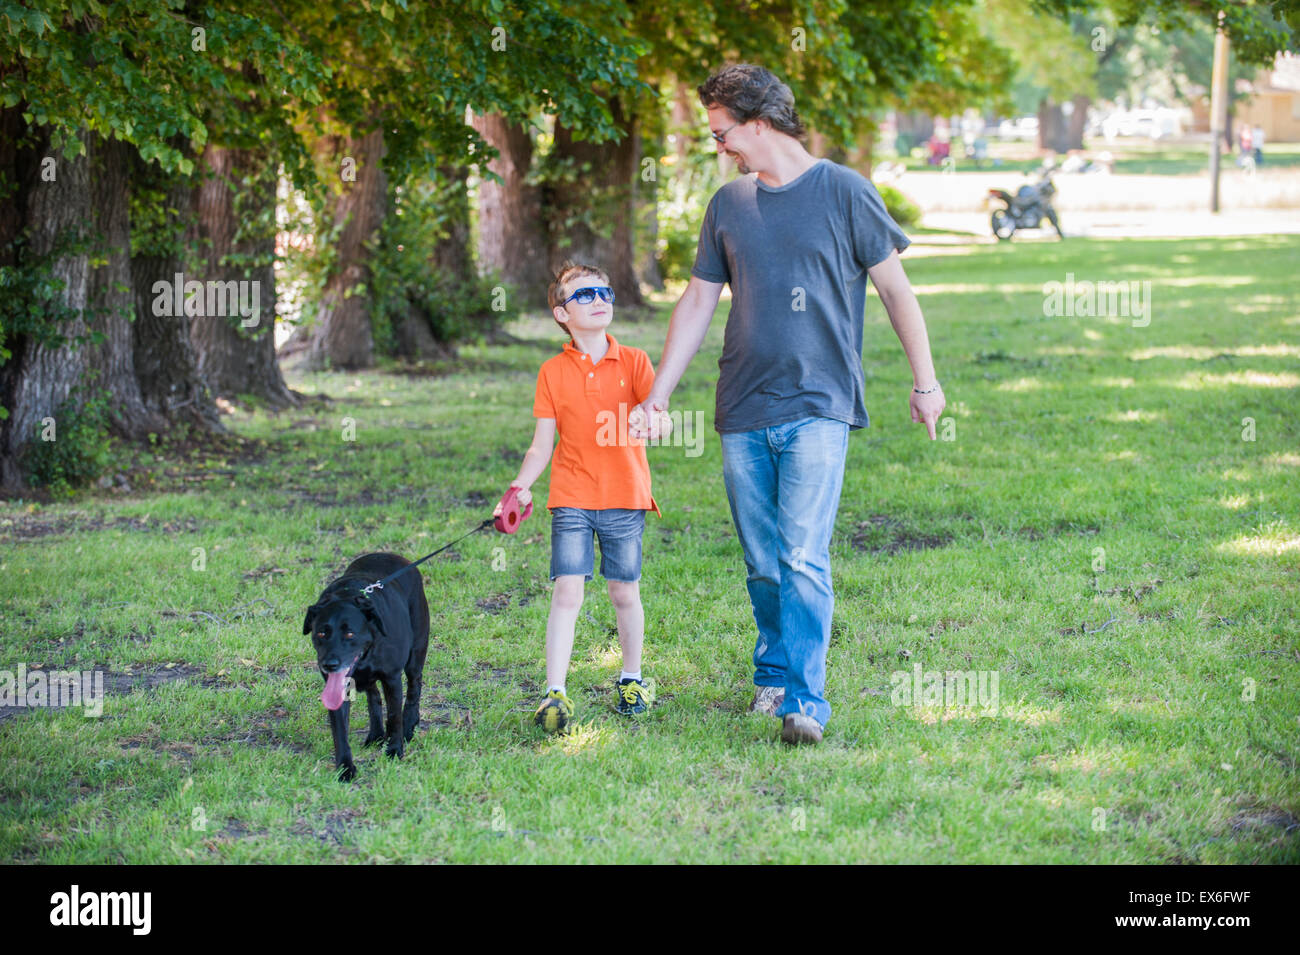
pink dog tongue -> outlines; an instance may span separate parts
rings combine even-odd
[[[343,702],[350,670],[336,670],[328,675],[326,684],[321,696],[322,701],[326,708],[332,711],[338,709]]]

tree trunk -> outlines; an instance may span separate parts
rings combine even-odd
[[[868,131],[851,152],[849,158],[849,164],[856,169],[865,177],[870,179],[872,174],[875,136],[875,131]]]
[[[224,431],[211,391],[199,373],[184,301],[184,285],[205,278],[191,267],[190,245],[194,235],[194,183],[189,177],[165,171],[133,154],[132,189],[139,190],[145,202],[162,201],[162,219],[148,235],[133,229],[135,251],[130,264],[135,307],[133,331],[135,369],[145,407],[175,424],[191,425],[202,431]],[[206,305],[206,295],[199,297]]]
[[[438,186],[450,186],[441,196],[447,213],[447,233],[438,240],[429,257],[428,266],[434,285],[451,292],[451,300],[466,300],[459,294],[476,286],[477,280],[469,247],[470,237],[469,202],[466,187],[469,171],[464,167],[445,165],[438,168]],[[445,340],[451,336],[439,334],[443,329],[459,323],[464,315],[429,315],[424,307],[409,300],[405,314],[394,322],[393,335],[397,354],[404,358],[420,360],[456,358],[455,343]]]
[[[21,460],[27,446],[42,435],[44,418],[54,419],[53,440],[94,390],[108,391],[111,427],[121,435],[133,439],[165,428],[165,420],[146,406],[135,374],[130,263],[129,184],[133,148],[119,141],[107,141],[83,132],[86,155],[71,160],[49,154],[47,130],[28,129],[21,119],[22,105],[0,115],[0,176],[13,187],[0,202],[0,263],[22,271],[38,269],[41,258],[54,255],[50,272],[64,286],[41,321],[63,338],[59,343],[42,342],[32,328],[0,328],[10,358],[0,365],[0,404],[9,410],[9,418],[0,421],[0,486],[17,490],[25,484]],[[61,243],[79,237],[90,240],[78,249],[58,252]],[[22,256],[10,242],[26,231],[30,243]],[[19,148],[20,135],[31,134],[31,148]],[[61,321],[53,310],[71,310]]]
[[[694,87],[677,79],[671,110],[671,122],[668,133],[673,138],[677,168],[683,168],[689,156],[691,144],[704,132],[700,126],[696,111],[698,96]]]
[[[254,151],[208,145],[200,165],[205,174],[195,190],[198,235],[204,260],[202,280],[236,284],[239,295],[228,299],[224,315],[191,317],[190,332],[200,373],[217,395],[230,396],[250,394],[276,410],[298,404],[298,398],[287,388],[276,359],[274,340],[276,290],[274,266],[275,214],[277,176],[274,163]],[[245,317],[239,306],[251,312],[256,301],[256,313]]]
[[[382,127],[374,129],[362,137],[330,137],[325,143],[332,168],[341,172],[341,192],[335,197],[332,222],[339,231],[335,249],[336,261],[322,293],[314,322],[298,329],[280,354],[305,353],[305,367],[313,369],[358,369],[374,365],[369,285],[371,279],[366,245],[375,239],[388,208],[387,179],[382,162],[386,152]]]
[[[1072,109],[1065,132],[1066,144],[1066,150],[1082,150],[1084,146],[1084,135],[1087,124],[1087,114],[1091,99],[1087,95],[1077,94],[1072,99]]]
[[[1038,133],[1038,144],[1040,149],[1061,153],[1069,151],[1065,119],[1060,103],[1055,102],[1049,97],[1044,97],[1040,102],[1037,114],[1039,122]]]
[[[633,234],[633,245],[637,252],[637,259],[634,265],[634,274],[639,275],[643,283],[652,290],[663,291],[664,284],[657,257],[659,175],[667,172],[671,168],[661,163],[660,159],[664,154],[665,138],[661,130],[654,137],[651,156],[642,157],[638,164],[633,190],[633,200],[635,216],[635,230]]]
[[[552,267],[557,267],[566,259],[598,266],[608,273],[621,305],[644,306],[635,269],[634,236],[636,185],[639,181],[639,141],[636,118],[627,114],[619,100],[610,101],[614,124],[624,132],[620,141],[601,143],[575,140],[571,130],[557,117],[554,155],[560,162],[569,161],[578,169],[575,181],[558,181],[551,191],[548,219],[553,222],[576,222],[558,234],[551,234],[550,253]],[[593,204],[593,194],[599,197]]]
[[[501,177],[501,185],[483,178],[478,191],[478,257],[481,268],[499,272],[503,281],[512,286],[524,307],[546,308],[546,291],[553,278],[549,260],[546,224],[543,218],[541,190],[525,181],[532,162],[533,144],[527,125],[509,122],[499,114],[475,115],[472,122],[481,137],[498,150],[499,156],[487,163],[487,169]]]
[[[934,134],[934,121],[932,116],[926,113],[897,111],[895,117],[897,134],[895,144],[896,152],[901,143],[905,148],[900,152],[904,154],[917,146],[923,146]]]
[[[95,137],[91,151],[91,192],[95,226],[106,242],[105,264],[92,272],[91,300],[99,311],[91,320],[92,327],[102,330],[105,341],[91,354],[91,361],[100,371],[98,380],[113,396],[112,418],[115,430],[125,438],[139,440],[151,431],[160,432],[167,428],[166,419],[145,405],[135,362],[134,299],[131,268],[130,181],[135,147],[119,140],[105,140]]]
[[[465,166],[443,165],[438,170],[441,182],[451,185],[452,191],[443,194],[449,206],[448,233],[438,241],[433,252],[430,266],[442,287],[467,293],[479,283],[470,246],[471,238],[470,209],[468,193],[468,170]],[[458,316],[426,316],[425,321],[429,326],[440,357],[454,358],[457,353],[453,337],[442,331],[453,325]]]
[[[0,369],[0,394],[10,416],[0,421],[0,486],[16,490],[25,484],[20,461],[27,446],[38,438],[43,418],[55,418],[55,441],[59,422],[55,416],[88,370],[86,347],[75,340],[88,332],[83,313],[89,297],[89,260],[84,251],[61,255],[50,263],[52,278],[64,284],[56,305],[75,311],[56,326],[64,341],[56,346],[38,342],[35,336],[5,328],[4,345],[12,354]],[[20,106],[5,111],[5,181],[11,188],[4,196],[4,231],[15,237],[26,231],[29,243],[26,255],[19,256],[11,245],[5,247],[6,264],[21,269],[50,254],[57,241],[76,235],[91,215],[90,162],[86,155],[67,161],[60,154],[51,168],[55,180],[41,179],[41,161],[48,153],[48,132],[29,128],[22,122]],[[25,132],[35,140],[30,150],[13,147]],[[50,322],[54,317],[48,313],[40,318]],[[83,133],[82,140],[89,145],[90,137]]]
[[[435,269],[440,281],[461,286],[474,283],[473,262],[469,247],[470,237],[470,222],[468,197],[466,187],[469,172],[466,168],[443,164],[438,171],[441,182],[453,184],[454,191],[447,197],[452,209],[448,221],[448,233],[436,244],[431,265]]]

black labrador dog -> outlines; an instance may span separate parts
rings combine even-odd
[[[318,601],[307,609],[302,633],[311,634],[325,686],[321,699],[328,710],[340,780],[349,782],[356,774],[348,738],[350,704],[346,697],[348,677],[354,678],[356,689],[368,693],[369,729],[364,746],[386,739],[388,756],[400,758],[418,723],[423,668],[427,654],[430,618],[422,577],[417,567],[405,572],[367,596],[362,589],[411,563],[392,553],[371,553],[359,557],[323,591]],[[388,708],[386,731],[378,687],[382,685]],[[403,670],[408,681],[404,704],[401,680]]]

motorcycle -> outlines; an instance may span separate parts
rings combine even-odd
[[[1013,196],[1002,189],[988,189],[989,199],[1003,202],[1006,208],[994,209],[991,214],[992,230],[999,240],[1009,240],[1017,229],[1038,228],[1043,217],[1049,220],[1060,238],[1064,239],[1057,215],[1051,203],[1055,188],[1051,180],[1051,169],[1043,171],[1038,183],[1022,185]]]

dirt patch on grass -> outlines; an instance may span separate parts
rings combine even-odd
[[[902,521],[888,515],[876,514],[856,523],[856,530],[851,537],[851,543],[855,551],[891,555],[904,551],[914,551],[941,548],[952,542],[953,536],[946,532],[929,534],[908,526]]]
[[[1232,832],[1245,833],[1261,832],[1280,835],[1290,834],[1300,830],[1300,819],[1280,807],[1259,807],[1239,812],[1228,821]]]
[[[474,604],[478,609],[484,612],[495,615],[500,613],[508,608],[510,604],[510,593],[499,593],[483,598],[477,599]]]
[[[281,732],[281,728],[289,717],[288,710],[282,707],[275,707],[269,710],[258,713],[248,718],[239,726],[223,734],[204,738],[199,742],[209,745],[223,745],[236,744],[261,748],[276,748],[285,749],[298,754],[308,752],[308,746],[288,739]]]
[[[418,725],[420,730],[426,732],[438,727],[466,726],[472,722],[471,709],[467,706],[447,702],[445,698],[437,694],[425,695],[421,705],[421,719]]]
[[[157,667],[113,671],[103,667],[73,667],[61,665],[25,666],[22,687],[16,687],[32,705],[0,707],[0,722],[41,709],[62,709],[98,705],[94,702],[110,695],[121,695],[138,690],[150,690],[164,684],[190,678],[203,673],[202,668],[181,664],[171,664]],[[38,674],[41,691],[35,703],[32,676]],[[62,678],[52,677],[55,673],[72,675],[72,684]]]
[[[266,835],[266,829],[250,830],[241,820],[229,820],[224,828],[215,834],[210,841],[218,843],[225,842],[230,842],[253,836]]]
[[[288,830],[291,835],[314,838],[321,842],[338,847],[342,846],[344,835],[362,828],[370,828],[362,824],[365,818],[364,811],[356,809],[339,809],[310,819],[303,817],[296,821]]]
[[[1136,618],[1136,622],[1141,623],[1152,623],[1161,622],[1167,620],[1176,620],[1178,617],[1178,612],[1174,610],[1170,610],[1164,613],[1152,614],[1138,614]]]
[[[0,519],[0,537],[11,537],[17,540],[33,540],[70,534],[81,534],[104,530],[123,530],[165,534],[196,533],[199,528],[197,520],[193,518],[178,520],[156,521],[149,517],[115,517],[107,518],[76,511],[60,517],[25,519],[21,517]]]
[[[1162,586],[1165,581],[1160,578],[1153,578],[1146,581],[1125,584],[1099,591],[1100,594],[1107,596],[1126,596],[1135,601],[1139,601],[1145,596]]]
[[[505,696],[523,700],[525,706],[534,707],[544,691],[541,684],[534,674],[535,668],[531,666],[517,666],[503,667],[480,661],[473,664],[473,671],[469,679],[461,681],[425,681],[421,702],[421,728],[437,726],[463,726],[472,723],[471,706],[458,701],[466,698],[465,694],[486,685],[504,690]],[[502,690],[492,689],[492,697],[502,697]]]
[[[507,687],[520,688],[526,691],[531,691],[537,688],[539,684],[535,678],[527,675],[535,672],[535,667],[522,665],[505,667],[493,666],[489,663],[477,661],[474,665],[474,680]]]
[[[59,672],[72,672],[79,681],[75,696],[61,688],[57,698],[51,693],[45,694],[46,702],[36,706],[0,706],[0,722],[40,709],[65,709],[82,706],[84,701],[96,699],[101,691],[104,697],[119,696],[139,691],[149,692],[164,685],[184,680],[192,680],[205,689],[225,689],[248,688],[252,682],[289,679],[289,670],[255,670],[252,674],[220,672],[216,675],[207,675],[205,668],[181,663],[134,666],[118,671],[99,666],[79,667],[60,665],[27,666],[25,672],[27,677],[35,673],[47,674],[45,684],[52,682],[48,674]]]

